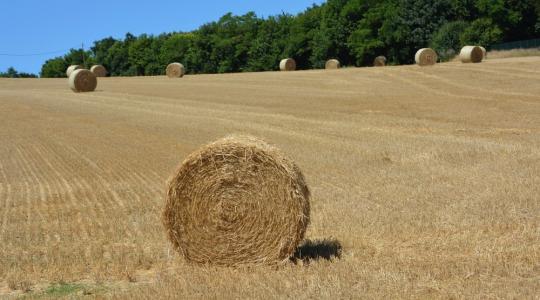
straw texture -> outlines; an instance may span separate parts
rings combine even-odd
[[[484,47],[480,46],[479,46],[483,53],[483,60],[487,59],[487,51]]]
[[[272,265],[288,261],[303,238],[308,224],[310,211],[309,198],[310,194],[302,173],[293,161],[284,156],[280,150],[255,137],[234,135],[222,139],[201,148],[190,155],[182,162],[174,175],[169,181],[166,203],[163,215],[163,222],[170,240],[174,246],[186,260],[197,263],[230,266],[266,264]]]
[[[339,60],[335,59],[331,59],[326,62],[325,67],[327,69],[337,69],[341,68],[341,64]]]
[[[71,77],[70,76],[72,72],[79,69],[83,69],[83,66],[79,65],[72,65],[67,68],[66,73],[67,77]]]
[[[185,70],[184,66],[180,63],[172,63],[168,65],[166,69],[166,75],[170,78],[180,78],[184,76],[185,74]]]
[[[106,77],[107,75],[107,71],[105,67],[101,65],[95,65],[91,67],[90,71],[96,75],[96,77]]]
[[[296,63],[294,59],[290,58],[286,58],[286,59],[281,60],[280,65],[280,70],[283,71],[295,71],[296,69]]]
[[[86,69],[79,69],[72,72],[69,78],[69,85],[72,91],[77,92],[90,92],[95,90],[97,86],[97,80],[96,75],[92,72]]]
[[[433,49],[429,48],[423,48],[419,50],[418,50],[415,56],[415,61],[417,65],[422,66],[428,66],[436,64],[438,59],[438,55],[437,54]]]
[[[460,54],[460,60],[464,63],[480,63],[482,60],[484,56],[482,49],[478,46],[466,46],[461,49]]]
[[[379,56],[374,59],[373,65],[377,67],[381,67],[386,65],[386,62],[387,60],[385,56]]]

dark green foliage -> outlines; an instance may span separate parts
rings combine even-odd
[[[388,1],[384,3],[378,3],[374,2],[367,5],[357,12],[363,16],[357,23],[358,24],[349,37],[349,45],[355,60],[356,65],[371,65],[376,56],[383,55],[390,59],[391,62],[400,62],[400,58],[405,54],[401,54],[399,49],[401,49],[405,39],[402,35],[406,34],[397,27],[398,14],[397,3],[393,1]]]
[[[91,51],[83,51],[83,49],[71,49],[65,56],[61,57],[57,57],[46,61],[42,67],[41,72],[41,77],[48,77],[53,78],[66,77],[66,69],[71,65],[82,65],[86,68],[90,68],[96,61],[95,57]]]
[[[350,49],[348,47],[347,42],[353,28],[358,19],[350,9],[356,8],[355,1],[339,0],[330,0],[323,6],[317,8],[319,16],[315,16],[320,18],[320,23],[313,29],[312,52],[310,59],[311,66],[315,68],[323,68],[327,60],[331,58],[335,58],[345,63],[349,64],[352,58]]]
[[[457,54],[459,54],[460,50],[465,44],[461,42],[461,37],[469,26],[468,22],[462,21],[455,21],[444,24],[433,36],[430,46],[432,48],[439,54],[439,58],[443,61],[447,61],[454,57]],[[484,43],[477,43],[480,45],[487,45]]]
[[[468,26],[462,34],[460,39],[462,45],[470,44],[471,45],[489,45],[500,42],[502,41],[503,33],[500,27],[495,24],[491,19],[487,18],[482,18],[474,21]]]
[[[37,75],[29,73],[19,72],[12,67],[9,67],[6,72],[0,72],[0,78],[37,78]]]
[[[127,40],[121,41],[117,41],[112,45],[107,54],[107,55],[102,64],[107,68],[112,76],[135,75],[135,72],[131,73],[130,65],[128,61],[128,47],[132,41],[125,39]]]
[[[69,53],[64,56],[64,58],[65,62],[69,65],[82,65],[86,68],[90,68],[93,63],[94,59],[94,56],[93,56],[91,51],[85,51],[82,49],[71,49]]]
[[[275,63],[284,57],[284,51],[288,43],[289,32],[293,17],[289,15],[282,15],[275,17],[271,17],[260,24],[257,35],[251,43],[248,53],[248,57],[246,71],[254,71],[277,70],[279,66]]]
[[[161,47],[159,54],[159,64],[162,66],[167,65],[171,62],[183,62],[184,66],[187,67],[186,62],[187,55],[191,47],[193,40],[193,34],[173,33],[169,37],[165,38]]]
[[[68,62],[62,57],[58,57],[46,61],[42,67],[41,72],[41,77],[49,78],[53,78],[66,77],[66,70],[69,66]]]
[[[112,70],[111,65],[110,54],[112,51],[112,47],[118,42],[114,38],[110,37],[94,42],[94,46],[91,49],[96,62],[100,62],[108,70]]]
[[[487,48],[494,43],[535,38],[540,38],[540,1],[536,0],[330,0],[321,5],[314,5],[296,16],[284,14],[261,19],[252,12],[239,16],[228,13],[217,21],[205,24],[195,31],[169,33],[156,36],[143,34],[137,37],[129,33],[121,40],[110,37],[95,42],[91,50],[73,49],[66,55],[46,61],[42,68],[41,77],[64,77],[66,68],[70,65],[84,63],[87,68],[96,63],[104,65],[112,76],[158,75],[163,74],[166,66],[172,62],[182,62],[190,74],[277,70],[280,59],[287,57],[295,58],[298,69],[323,68],[327,59],[336,58],[345,66],[360,66],[371,65],[375,56],[384,55],[390,64],[412,63],[417,49],[429,46],[435,48],[443,60],[450,59],[464,44],[480,44]]]

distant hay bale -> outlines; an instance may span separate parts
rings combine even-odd
[[[107,71],[105,67],[101,65],[95,65],[91,67],[90,71],[96,75],[96,77],[106,77],[107,75]]]
[[[310,208],[309,201],[310,193],[300,169],[278,149],[257,138],[233,135],[204,146],[188,156],[180,165],[169,181],[165,208],[163,212],[163,223],[170,241],[186,260],[197,263],[227,266],[234,266],[258,264],[276,264],[288,261],[303,238],[309,221]]]
[[[281,60],[280,65],[280,70],[283,71],[295,71],[296,69],[296,63],[294,59],[290,58],[286,58],[286,59]]]
[[[184,66],[180,63],[172,63],[168,65],[166,69],[166,75],[170,78],[180,78],[184,76],[185,74],[185,70]]]
[[[480,63],[482,60],[484,56],[482,49],[478,46],[466,46],[461,49],[460,54],[460,58],[461,62],[466,63]]]
[[[387,60],[385,56],[379,56],[374,59],[373,65],[377,67],[381,67],[386,65],[386,62]]]
[[[327,69],[337,69],[341,68],[341,64],[339,60],[335,59],[331,59],[326,62],[325,67]]]
[[[420,66],[428,66],[436,64],[438,59],[438,55],[437,54],[433,49],[429,48],[423,48],[419,50],[418,50],[415,56],[415,62]]]
[[[72,91],[77,92],[90,92],[95,90],[97,86],[97,79],[96,75],[92,72],[86,69],[77,69],[70,74],[69,81],[69,85]]]
[[[67,77],[70,77],[71,73],[76,70],[81,69],[85,68],[84,67],[80,65],[72,65],[67,68],[66,73]]]
[[[482,51],[483,55],[483,60],[487,59],[487,51],[484,47],[480,46],[479,46]]]

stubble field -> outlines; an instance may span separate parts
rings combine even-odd
[[[161,77],[100,79],[96,93],[75,94],[69,90],[66,79],[0,80],[0,298],[22,296],[74,296],[126,298],[336,298],[537,298],[540,293],[540,57],[491,59],[481,64],[448,63],[426,68],[411,66],[377,68],[187,76],[177,80]],[[312,192],[311,223],[306,236],[311,240],[329,239],[342,246],[341,258],[313,260],[277,268],[233,269],[188,265],[171,248],[160,221],[166,181],[181,160],[200,145],[235,132],[260,136],[286,152],[302,168]]]

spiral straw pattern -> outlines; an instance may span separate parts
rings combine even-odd
[[[257,138],[246,136],[229,136],[201,148],[190,155],[181,163],[177,171],[169,181],[166,203],[163,215],[163,222],[170,240],[174,246],[187,260],[195,263],[231,266],[266,264],[277,264],[287,261],[292,255],[303,238],[309,221],[310,206],[309,201],[310,193],[300,169],[278,149]]]
[[[166,69],[166,75],[170,78],[180,78],[184,76],[185,74],[185,67],[180,63],[172,63],[168,65]]]
[[[79,69],[72,72],[69,78],[69,85],[72,91],[77,92],[90,92],[95,90],[97,86],[97,80],[96,75],[92,72],[86,69]]]
[[[280,61],[280,70],[283,71],[295,71],[296,69],[296,62],[294,59],[290,58],[287,58]]]

